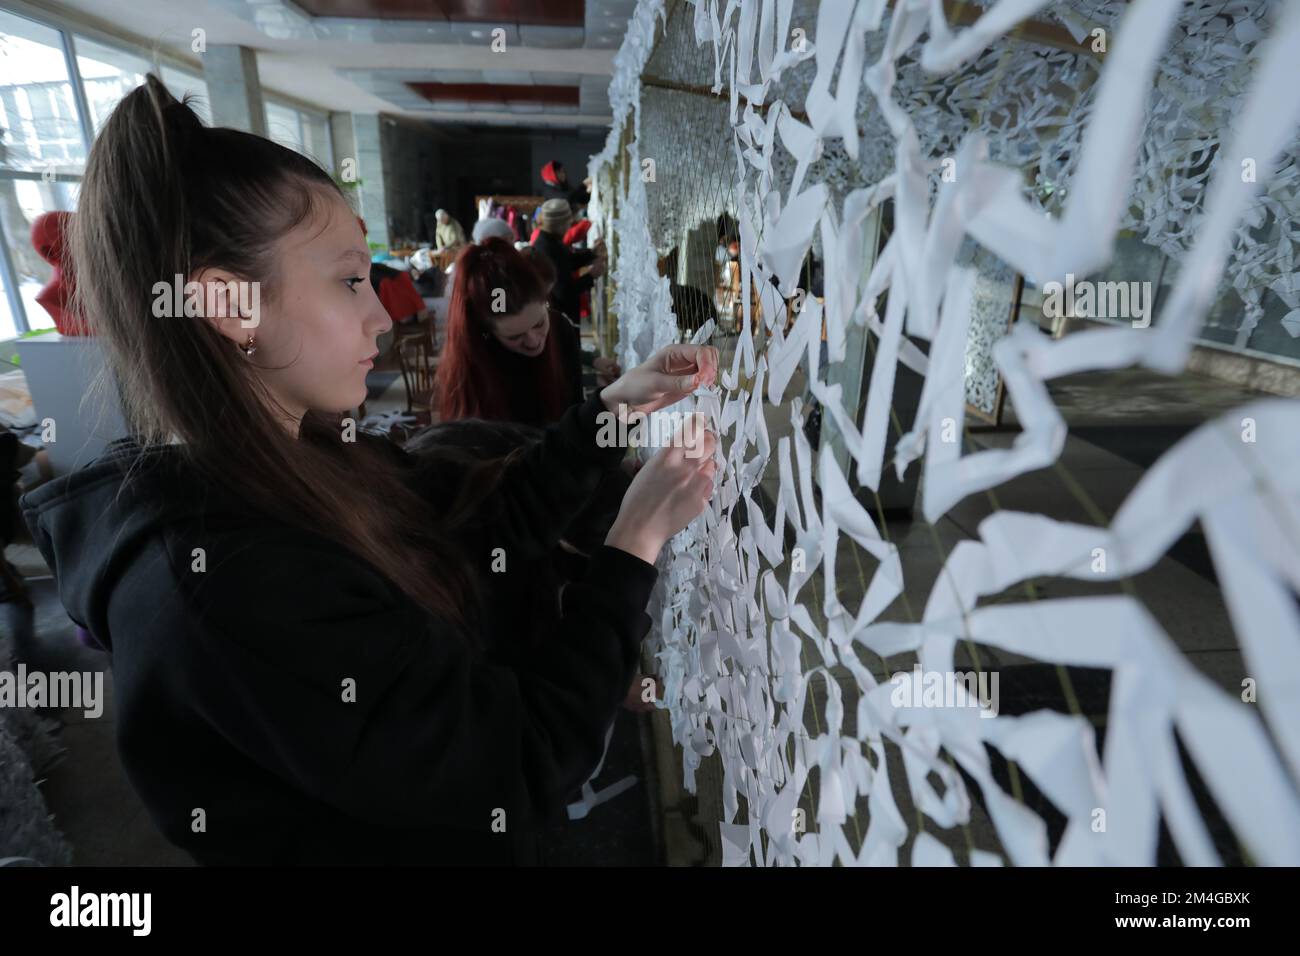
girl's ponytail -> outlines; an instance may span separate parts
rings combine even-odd
[[[445,618],[464,623],[469,584],[462,559],[450,536],[454,515],[437,522],[387,459],[365,443],[345,441],[338,414],[325,430],[330,441],[311,440],[307,434],[328,415],[312,411],[299,441],[289,440],[273,412],[274,402],[256,368],[207,319],[175,313],[173,289],[211,266],[259,286],[263,310],[278,303],[278,241],[296,227],[346,201],[331,176],[306,157],[266,139],[235,129],[205,127],[187,104],[177,101],[156,76],[151,75],[110,114],[90,151],[72,231],[72,253],[81,309],[103,342],[129,429],[144,445],[173,443],[208,482],[228,488],[256,514],[332,538],[376,567],[418,603]]]

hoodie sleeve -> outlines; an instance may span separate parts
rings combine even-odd
[[[199,626],[183,639],[200,643],[202,657],[192,662],[185,692],[203,719],[247,757],[293,787],[361,821],[400,827],[448,826],[491,832],[554,813],[601,759],[605,733],[633,677],[639,645],[651,623],[644,609],[657,574],[652,566],[622,551],[604,547],[582,581],[567,586],[556,631],[535,644],[538,649],[504,667],[466,644],[449,623],[433,619],[397,594],[389,584],[343,553],[281,538],[248,545],[206,574],[189,598]],[[242,600],[250,580],[257,582],[255,611]]]
[[[482,549],[479,558],[501,547],[509,560],[515,554],[528,561],[545,557],[556,545],[573,520],[587,504],[604,476],[617,467],[625,455],[625,448],[613,441],[601,448],[602,431],[614,434],[607,424],[608,412],[597,392],[583,402],[570,407],[561,419],[546,428],[538,440],[505,472],[474,524],[483,531],[475,539]],[[447,491],[443,482],[431,477],[417,477],[419,491],[430,501],[446,501]]]

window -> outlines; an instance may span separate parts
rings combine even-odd
[[[291,106],[267,99],[265,105],[268,137],[275,141],[307,156],[327,170],[332,167],[332,154],[329,122],[326,114],[297,109]]]
[[[266,100],[265,107],[267,134],[269,138],[298,152],[304,152],[303,132],[298,111],[270,100]]]
[[[128,93],[143,83],[151,65],[144,57],[95,42],[78,36],[75,40],[78,69],[80,73],[94,131],[96,135],[116,106]]]
[[[73,211],[80,184],[67,182],[46,182],[38,178],[4,183],[13,187],[12,193],[16,201],[16,215],[5,215],[5,232],[10,244],[9,250],[28,327],[32,329],[52,328],[54,320],[36,300],[37,295],[51,277],[52,267],[34,251],[31,241],[31,224],[43,213],[59,210]],[[17,331],[17,325],[12,329],[0,328],[0,337],[12,337]]]
[[[332,170],[333,164],[331,134],[328,116],[323,114],[304,112],[301,114],[304,136],[304,152],[327,170]]]
[[[0,144],[0,167],[39,172],[53,166],[63,171],[69,168],[79,170],[85,163],[85,148],[61,37],[56,30],[4,11],[0,11],[0,127],[3,131],[3,140]]]
[[[51,266],[36,253],[30,240],[32,222],[44,212],[74,210],[80,185],[76,180],[84,167],[87,140],[93,138],[122,98],[142,83],[154,63],[142,52],[70,34],[43,23],[0,10],[0,242],[4,246],[0,262],[0,338],[11,338],[23,331],[53,327],[53,320],[35,298],[51,277]],[[199,75],[167,65],[157,67],[163,82],[178,98],[192,92],[191,106],[206,124],[212,122],[205,83]],[[73,51],[89,129],[84,132],[65,49]]]
[[[5,283],[5,276],[8,271],[7,269],[0,269],[0,339],[10,339],[17,336],[19,328],[18,318],[15,308],[15,304],[11,302],[9,295],[10,291]]]
[[[160,69],[160,76],[168,90],[179,99],[183,99],[187,94],[193,94],[189,104],[191,108],[206,125],[212,126],[212,118],[206,82],[199,76],[165,65]]]
[[[94,128],[96,134],[118,103],[130,92],[145,81],[145,76],[154,66],[143,56],[76,36],[77,62]],[[181,100],[188,92],[195,95],[190,106],[206,125],[212,125],[206,84],[199,76],[164,64],[157,67],[160,78],[171,93]]]

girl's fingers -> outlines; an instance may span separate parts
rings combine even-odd
[[[700,495],[706,501],[711,499],[713,491],[713,478],[700,472],[692,479],[691,486],[691,493]]]
[[[680,375],[685,373],[698,374],[702,369],[702,362],[708,362],[704,355],[710,347],[686,344],[676,344],[663,347],[655,364],[663,371]],[[716,367],[716,358],[713,365]]]
[[[690,392],[693,388],[695,379],[694,375],[673,374],[664,372],[653,372],[651,381],[654,389],[665,395],[683,395]]]

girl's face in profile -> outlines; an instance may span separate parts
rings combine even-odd
[[[490,320],[492,327],[492,334],[506,348],[514,352],[530,357],[539,356],[544,349],[549,329],[549,311],[545,302],[537,302],[529,305],[517,313]]]
[[[308,410],[336,413],[358,407],[366,396],[366,375],[378,350],[377,338],[393,326],[369,281],[370,255],[359,221],[340,196],[321,200],[316,213],[277,243],[278,262],[275,300],[262,310],[261,324],[255,329],[257,351],[252,359],[270,390],[285,408],[299,417]]]

